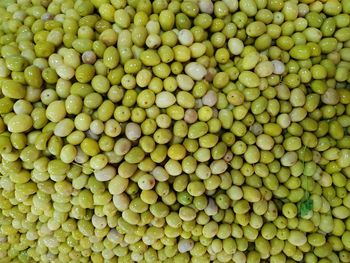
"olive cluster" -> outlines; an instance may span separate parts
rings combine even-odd
[[[350,0],[154,0],[0,0],[0,262],[54,262],[99,262],[231,263],[288,262],[325,263],[350,262],[350,40]]]

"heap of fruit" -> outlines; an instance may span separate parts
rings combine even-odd
[[[284,262],[327,263],[350,262],[350,0],[344,0],[154,0],[0,0],[0,263],[61,262],[99,262],[232,263]]]

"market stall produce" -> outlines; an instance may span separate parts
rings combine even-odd
[[[350,0],[183,0],[0,0],[0,263],[28,262],[103,262],[230,263],[284,262],[327,263],[350,262]]]

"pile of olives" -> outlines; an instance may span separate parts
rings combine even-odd
[[[350,0],[46,0],[0,0],[0,263],[75,263],[82,262],[103,263],[161,262],[170,263],[257,263],[261,262],[282,263],[327,263],[350,262]]]

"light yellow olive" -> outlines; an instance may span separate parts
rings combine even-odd
[[[31,129],[33,124],[33,121],[31,116],[24,114],[17,114],[19,115],[14,115],[9,121],[8,126],[8,130],[11,132],[18,133],[25,132]]]
[[[254,73],[250,71],[243,71],[239,76],[239,81],[244,85],[249,88],[254,88],[259,86],[260,82],[260,80],[258,76]]]
[[[3,80],[1,85],[2,89],[1,89],[4,96],[14,99],[21,99],[25,97],[26,93],[26,91],[24,87],[19,83],[13,80]]]

